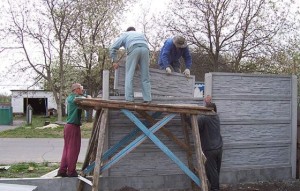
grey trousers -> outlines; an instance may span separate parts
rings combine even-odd
[[[136,68],[139,63],[139,66],[141,80],[142,90],[143,100],[146,101],[150,101],[152,100],[151,93],[151,87],[149,69],[149,60],[150,62],[149,53],[149,49],[145,47],[137,47],[128,53],[126,60],[125,89],[125,97],[126,101],[134,101],[134,97],[133,80]]]

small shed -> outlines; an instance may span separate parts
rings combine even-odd
[[[50,108],[51,109],[57,110],[57,106],[52,92],[51,91],[41,90],[11,90],[12,94],[11,102],[13,109],[13,113],[16,114],[25,114],[27,105],[31,105],[33,109],[33,114],[42,115],[47,115]]]

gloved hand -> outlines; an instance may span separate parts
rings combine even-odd
[[[113,67],[115,70],[118,69],[119,65],[118,63],[114,62],[113,65]]]
[[[166,68],[166,73],[169,74],[171,74],[171,68],[169,67]]]
[[[186,77],[190,77],[190,70],[189,69],[185,69],[183,73]]]

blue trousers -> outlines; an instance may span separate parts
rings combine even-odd
[[[127,55],[126,61],[125,88],[125,97],[126,101],[134,101],[134,100],[133,79],[137,65],[139,64],[140,76],[141,80],[142,90],[143,100],[146,101],[150,101],[152,100],[151,95],[151,88],[149,70],[149,59],[150,61],[149,54],[149,49],[145,47],[136,47]]]

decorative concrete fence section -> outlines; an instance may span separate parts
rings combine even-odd
[[[251,182],[255,181],[280,180],[296,177],[296,147],[297,125],[297,80],[295,76],[262,75],[246,74],[212,73],[205,74],[205,94],[213,96],[213,102],[216,103],[221,122],[221,132],[223,137],[224,145],[223,157],[221,173],[221,183]]]
[[[170,76],[166,74],[165,70],[161,70],[150,68],[150,80],[151,84],[152,92],[151,91],[153,97],[163,97],[167,96],[174,97],[179,97],[184,98],[189,97],[193,97],[194,92],[195,80],[195,76],[191,76],[190,78],[186,78],[183,74],[173,72]],[[121,65],[115,74],[114,88],[118,93],[122,95],[125,91],[124,87],[125,81],[125,66]],[[135,72],[133,84],[135,92],[141,92],[141,81],[139,68],[137,66],[137,71]]]

